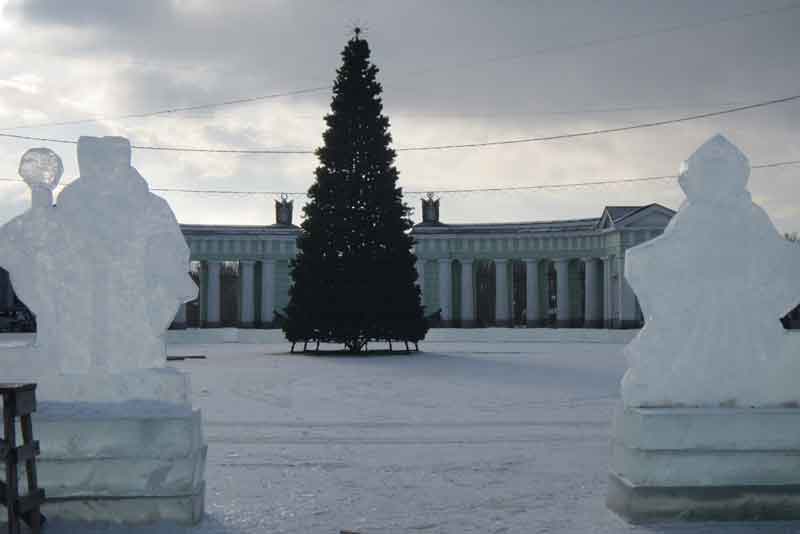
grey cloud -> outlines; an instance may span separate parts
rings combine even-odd
[[[232,1],[217,2],[33,0],[8,7],[22,31],[39,34],[43,53],[58,52],[64,80],[75,91],[82,83],[107,88],[109,108],[96,114],[119,114],[201,103],[331,83],[340,61],[339,54],[354,24],[364,24],[385,91],[384,103],[392,121],[395,145],[487,140],[609,127],[703,111],[734,100],[748,102],[789,94],[800,87],[797,53],[800,43],[800,9],[703,27],[578,48],[573,44],[785,6],[787,1],[751,2],[740,0],[641,2],[637,0],[464,2],[460,1]],[[595,176],[620,177],[672,171],[704,137],[719,129],[733,137],[757,161],[800,158],[796,141],[800,104],[791,104],[685,125],[561,143],[452,154],[401,155],[398,161],[404,185],[422,186],[539,183]],[[193,127],[207,145],[276,146],[289,143],[315,147],[330,95],[324,93],[202,113],[116,122],[113,128],[169,144],[181,144],[175,133]],[[560,214],[594,215],[597,203],[681,198],[668,188],[610,188],[599,193],[491,196],[492,205],[465,196],[446,200],[451,220],[556,217]],[[227,181],[249,189],[270,187],[304,190],[311,181],[314,162],[287,158],[239,159]],[[788,229],[800,229],[800,216],[788,206],[799,201],[785,176],[795,171],[786,169],[772,191],[758,186]],[[197,169],[175,170],[148,156],[152,179],[193,186]],[[0,97],[20,108],[38,105],[56,117],[74,117],[76,111],[62,110],[54,98],[46,102],[0,92]],[[98,62],[98,80],[70,79],[71,58]],[[614,113],[538,114],[539,110],[579,110],[627,106],[650,108]],[[193,211],[191,201],[175,199],[180,218],[197,220],[205,210]],[[238,221],[234,201],[217,201],[232,223]],[[83,133],[89,127],[55,132],[62,135]],[[42,72],[57,84],[56,68]],[[170,168],[170,176],[158,179],[158,170]],[[196,205],[214,204],[206,198]],[[268,118],[274,108],[275,123]]]
[[[67,26],[82,30],[92,30],[105,27],[135,31],[156,21],[173,20],[173,2],[165,0],[137,0],[133,1],[83,0],[12,0],[7,7],[7,15],[20,17],[22,24],[37,25],[52,25]]]

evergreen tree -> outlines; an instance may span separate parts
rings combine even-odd
[[[349,351],[359,352],[372,340],[398,340],[415,343],[424,338],[428,328],[422,309],[412,246],[410,210],[402,201],[402,191],[397,186],[398,172],[394,165],[395,152],[390,147],[389,120],[382,114],[381,85],[375,80],[379,69],[369,62],[370,48],[357,29],[342,52],[343,64],[337,71],[330,112],[325,118],[327,128],[323,135],[324,146],[315,151],[319,159],[315,182],[309,190],[298,254],[292,265],[292,286],[283,329],[290,342],[342,342]]]

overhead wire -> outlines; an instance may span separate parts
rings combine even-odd
[[[634,124],[625,126],[545,136],[510,139],[471,143],[428,145],[395,148],[395,152],[413,152],[476,148],[550,141],[608,134],[656,127],[708,118],[800,100],[800,94],[730,108],[669,119]],[[132,149],[151,151],[226,154],[253,155],[310,155],[316,152],[310,149],[277,149],[273,148],[255,149],[161,146],[131,144]],[[72,140],[5,133],[0,133],[0,137],[32,141],[66,144],[77,144],[77,140]]]
[[[407,195],[444,194],[462,194],[547,190],[610,185],[621,185],[637,183],[671,180],[677,179],[679,175],[658,175],[644,177],[602,180],[595,180],[561,183],[470,188],[440,189],[408,190],[402,192]],[[154,187],[149,190],[157,192],[203,194],[216,195],[254,195],[277,196],[281,195],[292,196],[306,196],[307,192],[268,191],[260,190],[224,190]],[[800,160],[787,160],[751,165],[751,169],[766,169],[787,166],[800,165]],[[24,183],[22,179],[16,178],[0,178],[1,182],[11,182]],[[64,184],[60,187],[64,187],[69,184]]]
[[[56,122],[42,123],[30,125],[19,125],[0,129],[0,131],[9,131],[23,129],[60,126],[75,125],[106,121],[148,117],[173,114],[190,111],[195,111],[255,102],[290,96],[295,96],[330,90],[331,86],[327,85],[281,92],[240,98],[219,102],[168,108],[154,111],[128,114],[110,117],[96,117]]]
[[[440,67],[405,72],[405,76],[412,76],[433,72],[439,72],[482,64],[508,61],[550,53],[580,49],[627,41],[655,35],[715,25],[800,8],[800,2],[794,2],[775,8],[767,8],[712,20],[676,25],[604,38],[594,39],[577,43],[546,47],[521,54],[489,57],[476,61],[453,64]],[[0,129],[0,131],[85,124],[97,122],[177,114],[182,112],[204,110],[251,103],[283,97],[307,94],[330,90],[332,85],[328,85],[305,88],[269,94],[238,98],[216,102],[185,106],[174,106],[159,110],[114,116],[105,116],[45,123],[17,125]]]
[[[759,108],[800,99],[800,94],[792,96],[710,112],[696,114],[670,119],[641,123],[625,126],[554,135],[472,143],[436,145],[399,148],[396,151],[423,151],[474,148],[549,141],[599,135],[661,126],[691,121]]]

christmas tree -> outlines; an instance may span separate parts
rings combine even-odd
[[[422,309],[412,246],[410,208],[402,202],[402,191],[397,186],[398,172],[394,165],[395,153],[390,147],[389,120],[382,114],[381,85],[375,80],[379,69],[371,63],[368,43],[357,28],[342,53],[343,63],[337,72],[330,112],[325,118],[327,128],[323,135],[324,146],[315,151],[319,159],[315,182],[309,189],[302,234],[298,241],[298,254],[292,265],[292,285],[283,329],[290,342],[343,343],[350,352],[361,352],[369,341],[399,341],[416,343],[425,337],[428,327]]]

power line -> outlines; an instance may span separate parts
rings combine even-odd
[[[522,109],[499,111],[479,111],[467,113],[449,112],[396,112],[391,114],[392,118],[405,117],[430,117],[440,119],[488,117],[515,117],[531,115],[578,115],[624,113],[634,111],[658,111],[680,109],[693,109],[707,107],[710,102],[700,103],[693,103],[652,105],[645,104],[635,105],[600,107],[593,107],[573,109]],[[731,107],[744,104],[741,100],[715,103],[714,105],[722,107]],[[319,119],[318,115],[301,115],[293,118],[308,119]]]
[[[257,96],[240,98],[219,102],[180,107],[173,107],[155,111],[130,114],[118,116],[98,117],[57,122],[42,123],[31,125],[20,125],[0,129],[4,131],[33,128],[74,125],[98,122],[101,121],[131,119],[173,114],[190,111],[194,111],[255,102],[289,96],[295,96],[323,91],[332,89],[330,85],[326,85],[277,93],[266,94]]]
[[[438,189],[402,191],[408,195],[416,195],[432,193],[436,194],[481,193],[522,191],[549,190],[594,186],[599,185],[616,185],[677,179],[678,175],[659,175],[646,177],[575,182],[559,184],[545,184],[522,186],[505,186],[485,188]],[[152,191],[167,192],[196,193],[229,194],[243,194],[276,195],[285,194],[291,196],[306,196],[307,192],[295,192],[287,193],[275,191],[262,191],[198,190],[161,188]],[[752,165],[750,169],[763,169],[794,165],[800,165],[800,160],[789,160],[764,164]]]
[[[546,47],[522,54],[489,57],[475,62],[466,62],[447,66],[406,72],[403,76],[413,76],[433,72],[439,72],[482,64],[514,60],[556,52],[574,50],[622,42],[655,35],[703,27],[800,8],[800,3],[794,2],[782,7],[758,10],[713,20],[687,24],[674,25],[656,29],[585,41],[578,43]],[[329,90],[333,87],[329,85],[300,89],[278,93],[239,98],[218,102],[187,106],[179,106],[153,111],[114,116],[104,116],[64,121],[12,126],[0,129],[0,131],[84,124],[102,121],[131,119],[174,114],[181,112],[203,110],[249,103],[282,97],[306,94]]]
[[[640,129],[650,128],[713,117],[794,101],[800,99],[800,94],[716,111],[690,115],[676,118],[635,124],[626,126],[546,136],[502,140],[472,143],[417,146],[396,148],[396,152],[412,152],[475,148],[550,141],[600,135]],[[139,150],[173,152],[204,153],[250,155],[304,155],[315,154],[314,150],[304,149],[229,149],[198,147],[180,147],[137,145],[131,147]],[[39,137],[5,133],[0,133],[0,137],[24,140],[68,144],[77,144],[78,141],[53,138]]]
[[[592,136],[654,127],[685,122],[718,116],[792,101],[800,99],[800,94],[787,97],[711,112],[697,114],[671,119],[641,123],[625,126],[549,136],[533,137],[475,143],[440,145],[425,146],[398,148],[397,151],[425,151],[484,147],[528,143]]]
[[[438,194],[493,192],[556,189],[597,185],[620,184],[672,179],[676,176],[654,176],[641,178],[610,180],[582,182],[559,184],[544,184],[532,186],[513,186],[489,188],[479,188],[428,190],[417,190],[403,191],[404,194],[413,195],[433,193]],[[152,188],[151,191],[166,192],[220,194],[245,195],[273,195],[306,196],[306,192],[255,191],[231,190],[206,190],[171,188]]]
[[[403,191],[408,195],[416,195],[432,193],[437,194],[460,194],[524,191],[551,190],[582,187],[628,184],[678,179],[678,175],[660,175],[654,176],[632,178],[584,181],[566,183],[474,188],[414,190]],[[221,195],[261,195],[272,196],[283,195],[299,197],[306,196],[307,192],[266,191],[260,190],[219,190],[176,188],[151,188],[150,191],[161,192]],[[800,165],[800,160],[786,160],[761,164],[751,165],[751,169],[766,169],[787,166]],[[23,183],[22,179],[0,178],[0,181]]]

